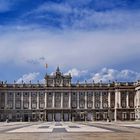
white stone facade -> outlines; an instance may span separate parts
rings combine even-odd
[[[114,83],[116,82],[110,83],[89,83],[81,84],[79,83],[75,84],[71,83],[71,75],[63,75],[60,71],[58,67],[54,75],[45,75],[46,84],[15,84],[0,83],[0,121],[4,121],[8,119],[12,121],[36,121],[40,120],[45,121],[85,121],[112,120],[116,121],[119,120],[136,120],[140,119],[140,82],[134,83],[135,82],[129,83]]]

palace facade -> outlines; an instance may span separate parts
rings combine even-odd
[[[4,121],[7,119],[11,121],[40,121],[38,120],[47,121],[85,121],[112,120],[116,121],[119,120],[125,121],[126,120],[136,120],[140,119],[140,82],[124,83],[117,82],[107,83],[90,83],[84,82],[86,83],[81,83],[77,82],[76,84],[70,82],[72,78],[70,74],[68,75],[63,75],[60,71],[58,66],[56,72],[52,75],[45,75],[45,84],[39,84],[41,83],[33,84],[31,82],[28,84],[24,83],[20,84],[9,84],[1,82],[0,85],[0,121]]]

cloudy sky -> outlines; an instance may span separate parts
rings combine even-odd
[[[50,74],[59,66],[64,74],[71,73],[73,77],[73,83],[77,80],[83,81],[85,80],[97,82],[101,80],[105,82],[117,80],[120,81],[135,81],[140,79],[140,0],[0,0],[0,80],[7,81],[10,83],[15,80],[19,83],[23,80],[28,83],[31,79],[34,83],[38,80],[42,81],[46,72]],[[45,68],[45,63],[48,63],[48,69]]]

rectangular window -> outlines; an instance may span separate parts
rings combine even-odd
[[[72,101],[72,108],[76,108],[77,106],[77,102],[76,101]]]
[[[93,104],[92,105],[92,101],[89,101],[87,105],[89,107],[87,108],[92,108]]]
[[[20,109],[21,107],[21,102],[20,101],[16,101],[15,105],[16,109]]]
[[[12,109],[13,107],[13,101],[9,100],[7,104],[7,106],[8,104],[7,109]]]
[[[29,107],[29,102],[24,102],[24,109],[28,109]]]
[[[37,104],[38,103],[34,102],[32,104],[32,109],[36,109],[37,108]]]
[[[130,119],[135,119],[135,113],[130,113]]]
[[[109,113],[105,112],[103,114],[103,119],[107,119],[108,114]]]
[[[123,120],[127,119],[127,113],[125,112],[122,113],[122,118]]]
[[[44,103],[40,103],[40,107],[42,110],[45,106],[45,104]]]
[[[100,114],[96,112],[96,119],[99,120],[100,118]]]

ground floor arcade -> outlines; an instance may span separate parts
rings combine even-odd
[[[109,121],[120,120],[124,121],[127,120],[135,120],[135,114],[134,109],[119,109],[113,110],[115,109],[106,110],[108,109],[100,110],[79,110],[69,109],[63,110],[57,109],[53,110],[51,109],[49,110],[1,110],[0,113],[0,121],[4,121],[7,119],[10,121],[104,121],[111,120]]]

